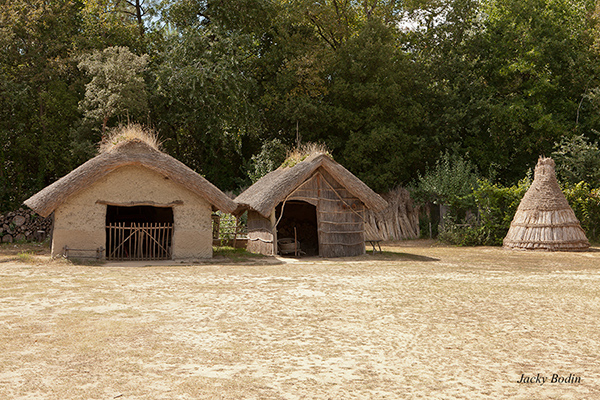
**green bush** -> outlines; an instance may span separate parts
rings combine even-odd
[[[449,207],[449,218],[459,219],[463,218],[466,210],[475,208],[473,196],[473,190],[477,187],[479,176],[476,167],[468,160],[457,154],[451,154],[447,152],[441,155],[433,169],[428,169],[423,177],[419,174],[417,182],[411,192],[411,197],[418,203],[423,204],[429,202],[436,204],[442,204]]]
[[[574,211],[582,226],[589,240],[597,242],[600,235],[596,227],[600,225],[600,189],[594,189],[587,183],[582,181],[576,184],[565,184],[563,191],[570,205]]]
[[[486,180],[479,181],[479,188],[473,192],[479,213],[479,217],[481,228],[483,232],[483,239],[481,244],[486,245],[502,245],[502,242],[508,231],[521,200],[531,184],[531,178],[528,176],[517,184],[509,187],[503,187],[498,184],[492,184]]]
[[[458,224],[451,220],[446,220],[443,227],[440,226],[438,238],[441,242],[461,246],[476,246],[485,244],[486,239],[484,230],[478,223],[470,224]]]
[[[600,150],[597,142],[590,143],[583,135],[577,135],[570,138],[563,138],[560,143],[555,144],[556,149],[551,155],[556,164],[556,172],[557,176],[561,182],[565,182],[571,185],[575,185],[579,182],[583,181],[590,182],[600,182]]]
[[[223,245],[236,238],[236,231],[238,234],[242,234],[246,231],[247,221],[247,215],[245,212],[238,220],[234,215],[225,213],[221,211],[217,211],[215,213],[218,217],[219,223],[218,227],[219,231],[218,237]],[[239,228],[237,227],[239,222]],[[214,225],[212,229],[215,229]]]
[[[458,223],[456,219],[450,217],[444,221],[444,227],[440,229],[438,239],[443,242],[456,245],[466,246],[489,245],[502,245],[503,240],[507,233],[514,216],[522,198],[531,184],[531,180],[529,176],[511,187],[504,187],[498,184],[493,184],[487,180],[478,180],[478,188],[474,190],[473,195],[478,211],[477,217],[465,223]]]

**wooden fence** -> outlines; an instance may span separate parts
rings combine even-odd
[[[107,260],[160,260],[171,259],[171,246],[173,231],[173,223],[115,223],[106,226],[107,234],[107,245],[106,256]]]

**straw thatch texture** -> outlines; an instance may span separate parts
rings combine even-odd
[[[366,215],[365,234],[367,239],[390,240],[416,239],[420,236],[419,219],[419,207],[415,206],[408,190],[399,187],[382,196],[388,203],[388,207],[380,211],[367,210]]]
[[[286,204],[299,201],[312,205],[317,214],[316,229],[319,255],[326,257],[353,256],[365,253],[364,237],[365,223],[365,209],[370,208],[379,211],[387,207],[387,202],[352,174],[325,154],[315,154],[291,167],[283,166],[262,178],[238,197],[236,201],[239,205],[237,213],[249,208],[248,219],[248,251],[266,254],[274,254],[279,233],[287,230],[283,221],[277,225],[279,216],[275,217],[275,209],[279,204],[285,210]]]
[[[214,207],[225,212],[230,213],[235,210],[236,204],[215,186],[181,162],[138,139],[131,139],[117,144],[107,151],[86,162],[68,174],[42,190],[24,202],[29,207],[42,216],[47,216],[69,198],[118,168],[131,165],[144,167],[161,174],[191,191],[207,201]]]
[[[161,143],[159,139],[158,132],[138,124],[129,124],[125,125],[122,125],[109,130],[107,134],[99,144],[99,153],[101,154],[107,152],[125,142],[137,139],[145,143],[150,147],[156,150],[161,150]]]
[[[555,162],[550,158],[541,157],[535,169],[534,181],[520,203],[507,235],[503,243],[505,248],[529,250],[575,251],[588,249],[590,245],[580,224],[568,203],[558,184],[555,173]]]
[[[350,193],[358,198],[370,209],[377,211],[384,209],[387,205],[386,201],[350,172],[325,154],[316,154],[291,167],[283,167],[271,172],[262,178],[237,197],[235,201],[238,205],[238,214],[249,208],[254,210],[266,218],[270,216],[272,210],[300,185],[305,181],[320,167],[327,171],[333,178],[344,186]]]
[[[273,232],[272,226],[274,222],[269,219],[263,217],[255,211],[249,210],[248,213],[247,227],[248,231],[248,240],[246,250],[252,253],[267,255],[276,255],[276,236]]]

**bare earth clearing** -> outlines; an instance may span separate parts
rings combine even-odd
[[[46,255],[18,256],[12,247],[2,247],[0,258],[0,399],[514,399],[600,399],[600,250],[581,253],[510,252],[497,248],[462,248],[434,246],[431,242],[408,242],[385,246],[386,253],[342,260],[253,258],[239,260],[223,258],[205,264],[167,266],[74,265],[63,261],[50,261]],[[580,383],[516,383],[523,375],[551,378],[553,374],[580,377]]]

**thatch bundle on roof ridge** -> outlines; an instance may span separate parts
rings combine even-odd
[[[589,249],[590,244],[577,218],[567,201],[558,184],[555,173],[555,162],[550,158],[540,157],[535,170],[534,181],[522,200],[513,219],[511,226],[503,243],[505,248],[529,250],[568,251],[577,251]]]
[[[109,132],[99,145],[99,153],[105,153],[112,150],[117,147],[133,140],[137,140],[146,144],[151,148],[155,150],[161,151],[161,143],[158,137],[158,133],[150,128],[137,124],[129,124],[125,125],[121,125],[109,131]]]
[[[314,158],[320,155],[325,155],[332,158],[331,154],[328,148],[325,144],[321,143],[316,143],[310,142],[298,146],[289,151],[288,152],[286,158],[279,168],[290,168],[303,161],[310,158]]]

